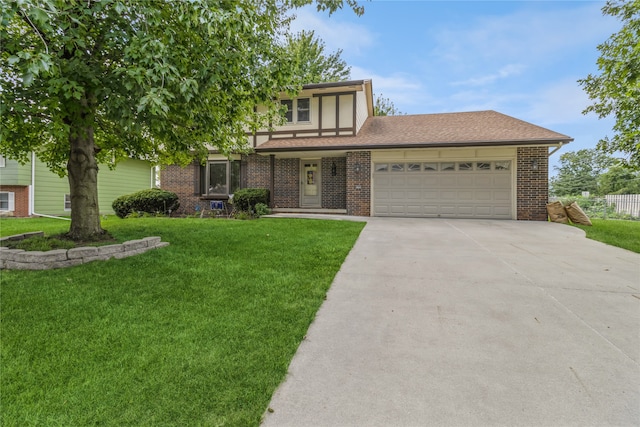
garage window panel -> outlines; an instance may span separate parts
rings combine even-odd
[[[389,168],[389,165],[385,163],[381,163],[379,164],[375,164],[375,172],[388,172]]]
[[[405,169],[405,165],[402,163],[393,163],[391,166],[391,171],[394,172],[403,172]]]
[[[496,161],[495,164],[495,170],[503,170],[505,171],[510,170],[510,161]]]
[[[458,163],[458,170],[461,171],[469,171],[473,170],[473,163],[471,162],[462,162]]]
[[[443,171],[455,171],[455,163],[453,162],[445,162],[440,164],[440,170]]]
[[[421,170],[421,164],[419,163],[411,163],[407,164],[407,171],[410,172],[420,172]]]
[[[490,171],[491,169],[491,162],[477,162],[476,165],[476,170],[481,171]]]
[[[430,162],[431,163],[424,163],[423,166],[425,172],[437,171],[438,169],[438,163],[434,163]]]

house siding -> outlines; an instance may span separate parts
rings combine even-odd
[[[360,151],[358,152],[348,152],[346,159],[346,203],[347,215],[358,216],[370,216],[371,206],[371,151]]]
[[[31,162],[28,162],[22,165],[15,160],[9,159],[5,159],[5,166],[0,168],[0,185],[26,186],[31,184]]]
[[[151,188],[151,164],[145,161],[137,160],[124,160],[117,165],[115,169],[109,169],[108,165],[99,164],[98,183],[98,201],[101,214],[113,214],[112,203],[117,197],[145,189]],[[36,170],[34,201],[34,212],[51,215],[70,215],[70,211],[64,211],[65,194],[70,194],[69,185],[67,176],[62,178],[50,171],[44,163],[36,159],[35,172]]]
[[[547,216],[546,205],[548,201],[548,147],[519,147],[517,150],[517,220],[547,221]],[[537,162],[537,170],[533,169],[532,164],[534,160]]]

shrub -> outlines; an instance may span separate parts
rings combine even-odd
[[[268,205],[269,201],[269,190],[262,188],[246,188],[235,191],[233,198],[233,202],[236,207],[236,210],[250,212],[255,211],[256,204],[260,203]]]
[[[270,214],[271,212],[267,204],[261,203],[257,203],[255,206],[255,212],[256,216],[260,217],[261,216]]]
[[[128,195],[121,196],[114,200],[112,204],[112,208],[118,217],[124,218],[133,213],[140,215],[140,213],[156,214],[161,213],[166,214],[176,210],[180,205],[178,197],[175,193],[155,188],[136,192]]]

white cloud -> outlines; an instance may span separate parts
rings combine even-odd
[[[307,7],[299,9],[295,14],[296,18],[291,22],[290,29],[294,34],[303,30],[313,30],[317,36],[325,42],[326,48],[330,53],[340,49],[344,50],[344,54],[359,55],[365,50],[374,44],[375,35],[364,26],[345,21],[341,21],[336,15],[329,17],[327,15],[316,12],[314,8]]]
[[[496,73],[484,75],[485,76],[475,77],[466,80],[450,83],[454,86],[482,86],[493,83],[498,80],[519,75],[527,67],[521,64],[509,64],[499,69]]]
[[[578,8],[556,9],[550,11],[530,10],[526,9],[505,15],[482,16],[466,22],[464,27],[453,28],[449,26],[433,29],[432,34],[437,44],[432,53],[437,60],[445,62],[463,71],[498,61],[503,63],[524,64],[535,62],[552,62],[554,58],[572,49],[588,46],[596,46],[618,28],[619,23],[611,18],[603,17],[600,11],[601,3],[588,3],[585,7]]]
[[[411,108],[416,106],[421,108],[419,112],[424,113],[424,104],[433,102],[431,97],[418,79],[408,74],[399,72],[395,72],[390,75],[381,75],[376,73],[371,70],[352,65],[351,72],[351,79],[372,79],[373,90],[376,95],[382,95],[392,101],[399,110],[405,113],[414,113]]]

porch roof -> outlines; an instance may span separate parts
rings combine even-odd
[[[257,147],[256,152],[311,151],[334,149],[339,150],[350,149],[449,147],[467,147],[513,145],[547,145],[570,142],[574,138],[491,110],[486,111],[396,116],[377,116],[368,118],[356,136],[342,136],[295,138],[273,138]]]

